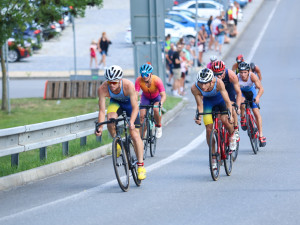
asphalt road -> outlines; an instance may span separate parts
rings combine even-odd
[[[190,94],[186,97],[191,101],[186,108],[163,129],[163,135],[158,144],[157,157],[149,158],[145,161],[148,178],[138,188],[132,182],[130,191],[124,194],[116,184],[110,156],[78,169],[8,191],[0,192],[0,224],[116,224],[124,223],[129,224],[270,224],[299,224],[300,180],[299,174],[300,166],[297,160],[300,156],[297,138],[299,138],[299,119],[296,114],[300,107],[299,78],[297,67],[297,57],[300,50],[300,31],[296,29],[298,16],[296,9],[300,7],[300,2],[296,0],[280,1],[276,11],[264,33],[263,28],[277,1],[273,0],[266,0],[261,9],[232,52],[225,60],[226,64],[231,66],[236,56],[241,53],[248,57],[260,34],[264,34],[252,58],[261,67],[265,92],[261,100],[261,110],[263,121],[264,133],[268,141],[267,146],[254,155],[245,132],[241,131],[240,153],[229,178],[223,170],[219,181],[215,182],[211,179],[208,166],[208,148],[203,138],[204,127],[195,125],[193,121],[195,110],[194,101]]]

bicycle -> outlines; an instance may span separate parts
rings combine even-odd
[[[229,176],[230,176],[232,171],[233,161],[232,152],[229,147],[229,134],[223,123],[221,121],[218,115],[228,115],[229,119],[230,117],[230,113],[228,110],[224,112],[218,112],[213,110],[211,113],[199,113],[197,109],[196,116],[196,118],[199,118],[199,115],[206,115],[211,114],[213,118],[213,127],[212,131],[210,135],[209,146],[209,162],[211,175],[213,180],[216,181],[218,180],[220,172],[220,168],[221,162],[223,159],[225,171],[228,177]],[[215,169],[213,166],[213,161],[215,161],[217,165]]]
[[[138,161],[134,150],[134,146],[132,140],[128,131],[127,125],[130,125],[128,118],[125,111],[122,114],[122,118],[118,118],[116,119],[112,118],[107,121],[99,123],[96,122],[96,130],[98,130],[99,126],[110,123],[114,123],[116,131],[116,135],[113,139],[112,144],[112,155],[113,165],[116,177],[120,187],[124,192],[128,191],[129,187],[130,179],[129,170],[130,170],[134,181],[137,186],[141,186],[141,180],[138,179],[137,172],[137,163]],[[121,150],[119,157],[118,155],[118,145],[120,146]],[[121,136],[123,128],[124,130],[124,137]],[[123,121],[123,125],[118,125],[118,123]]]
[[[255,103],[255,99],[251,100],[249,100],[245,99],[244,103],[242,103],[240,104],[245,105],[246,115],[246,119],[247,133],[249,137],[253,152],[254,152],[255,155],[259,149],[259,135],[257,125],[257,123],[254,116],[252,114],[250,109],[252,103]],[[257,103],[258,109],[260,109],[260,107]]]
[[[144,143],[144,160],[147,156],[147,150],[149,147],[151,157],[155,157],[157,139],[156,136],[155,122],[154,115],[154,108],[159,108],[159,115],[161,115],[161,103],[158,104],[160,105],[154,105],[154,103],[150,104],[152,105],[140,105],[140,109],[142,107],[146,109],[146,112],[144,120],[142,126],[141,137]]]
[[[234,162],[235,162],[237,158],[239,149],[239,142],[237,142],[237,146],[235,150],[235,151],[232,152],[233,163]],[[232,105],[236,112],[237,114],[238,107],[239,106],[235,103],[232,104]]]

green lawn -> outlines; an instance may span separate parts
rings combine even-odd
[[[0,110],[0,129],[38,123],[48,121],[65,118],[81,115],[94,112],[98,110],[98,99],[81,99],[45,100],[38,98],[28,98],[24,99],[11,99],[11,111],[10,115]],[[59,144],[47,147],[47,159],[44,161],[40,161],[39,156],[39,149],[21,153],[19,155],[19,167],[11,167],[11,156],[0,157],[0,176],[4,176],[55,162],[74,155],[93,149],[111,142],[111,139],[106,131],[102,137],[102,142],[100,143],[96,141],[95,135],[91,135],[87,137],[87,145],[83,146],[80,146],[80,139],[73,140],[69,142],[69,156],[63,156],[62,151],[62,144]],[[182,99],[168,96],[164,106],[165,110],[170,110],[179,103]]]

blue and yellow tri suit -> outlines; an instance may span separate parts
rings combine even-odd
[[[126,115],[129,117],[130,117],[132,112],[132,108],[130,98],[129,96],[125,96],[124,94],[123,87],[123,83],[121,79],[121,91],[117,94],[115,94],[111,91],[109,86],[108,85],[108,89],[110,97],[110,102],[107,110],[107,114],[112,112],[116,112],[118,115],[118,116],[122,114],[123,111],[126,111]],[[138,114],[134,124],[136,125],[140,125],[140,123],[139,112]]]
[[[217,91],[217,79],[219,78],[216,78],[216,81],[214,86],[212,90],[208,92],[202,91],[202,89],[198,86],[197,81],[195,84],[198,89],[201,93],[203,97],[203,112],[206,113],[211,113],[213,109],[216,110],[223,112],[221,111],[226,111],[227,109],[225,102],[220,92],[221,91]],[[213,123],[213,119],[211,114],[209,114],[203,116],[203,120],[205,125],[208,125]]]

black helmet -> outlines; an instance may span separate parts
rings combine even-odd
[[[250,69],[250,65],[249,64],[245,62],[240,62],[242,63],[239,63],[238,67],[239,71],[245,71],[245,70],[249,71]]]

